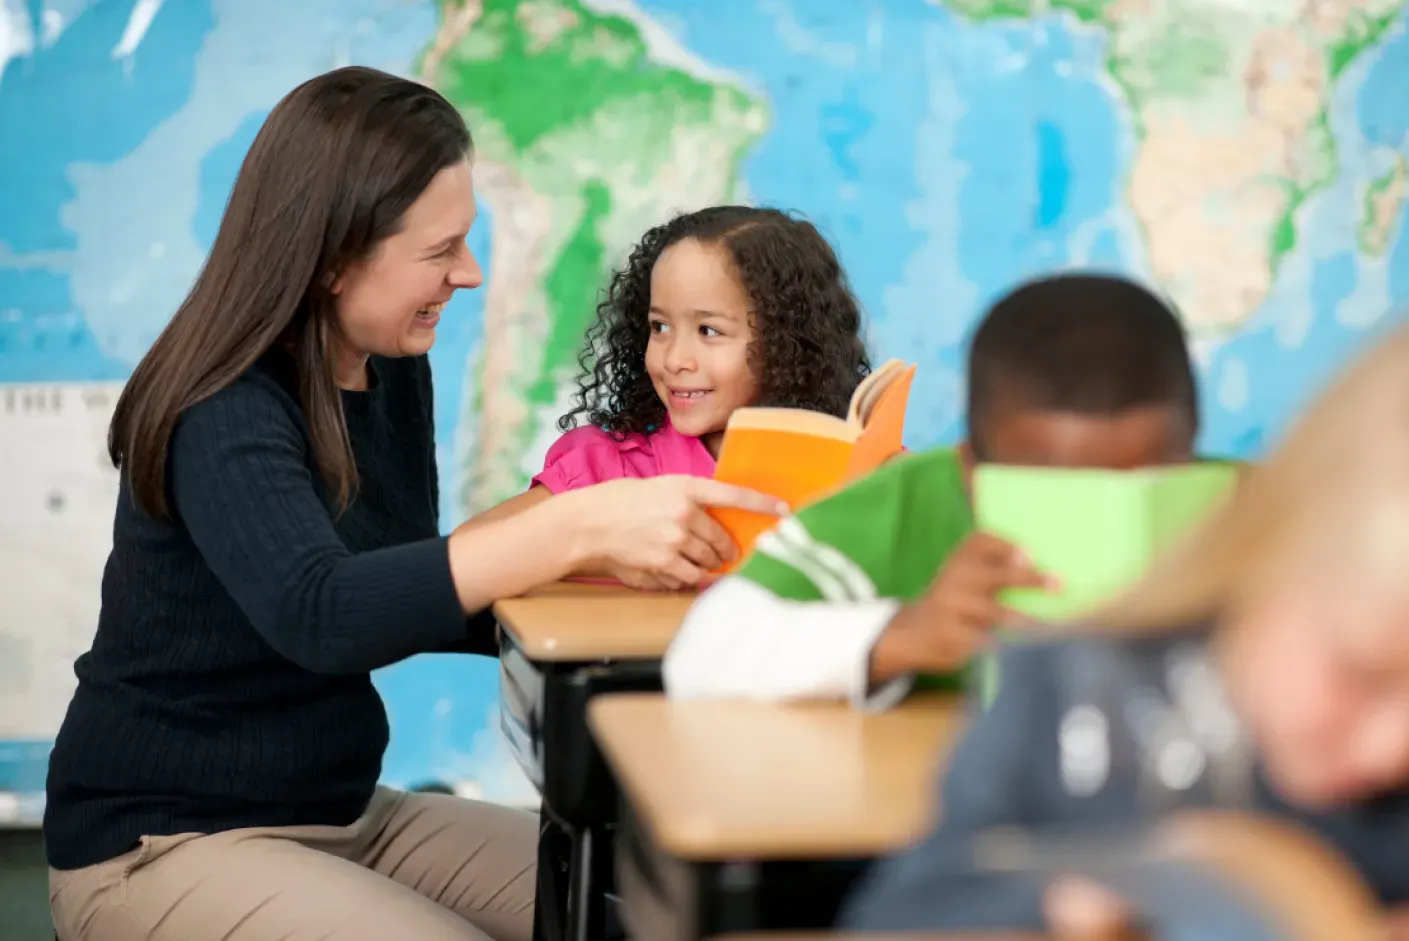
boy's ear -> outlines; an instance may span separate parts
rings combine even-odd
[[[956,452],[960,461],[964,486],[967,491],[972,492],[972,477],[977,461],[970,441],[966,438],[959,442],[956,448]]]

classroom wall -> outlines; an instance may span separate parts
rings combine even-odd
[[[1409,296],[1409,243],[1401,236],[1409,163],[1409,48],[1402,0],[1334,0],[1304,23],[1293,4],[1270,5],[1267,21],[1182,28],[1194,3],[1172,0],[1132,19],[1121,4],[992,0],[522,0],[0,0],[0,791],[34,793],[42,784],[44,754],[72,688],[72,659],[92,638],[116,482],[102,454],[104,427],[122,382],[180,300],[210,244],[237,167],[269,107],[298,82],[339,64],[363,63],[430,80],[464,110],[476,139],[480,221],[470,239],[489,275],[484,290],[459,294],[445,314],[433,356],[445,527],[523,487],[551,441],[598,285],[637,235],[675,210],[740,199],[802,210],[834,241],[867,309],[876,355],[919,362],[908,435],[912,447],[955,440],[962,432],[961,340],[981,308],[1020,277],[1069,265],[1125,270],[1169,290],[1197,340],[1207,413],[1205,451],[1255,457],[1333,367],[1388,325]],[[425,656],[378,675],[395,727],[385,778],[400,785],[440,779],[510,800],[526,793],[497,736],[492,662]],[[20,805],[0,796],[0,820]]]

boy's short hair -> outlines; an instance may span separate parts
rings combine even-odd
[[[979,439],[997,409],[1033,409],[1110,416],[1141,407],[1169,406],[1188,415],[1191,434],[1197,431],[1199,416],[1196,385],[1185,331],[1171,307],[1146,288],[1116,275],[1062,274],[1025,283],[998,300],[976,328],[969,350],[967,411],[970,439]]]

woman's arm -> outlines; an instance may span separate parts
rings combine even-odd
[[[591,547],[594,541],[589,531],[592,515],[587,507],[565,494],[555,499],[535,498],[536,489],[519,496],[525,505],[516,510],[500,513],[504,503],[462,524],[449,536],[448,551],[452,576],[461,606],[467,611],[479,610],[502,598],[512,597],[538,586],[567,577],[596,558]]]
[[[168,481],[174,514],[224,590],[270,646],[292,662],[315,673],[361,674],[423,651],[442,648],[464,639],[469,629],[451,572],[446,538],[432,538],[361,553],[351,552],[335,529],[332,515],[308,466],[307,443],[294,420],[271,392],[241,381],[191,408],[179,421],[171,440]]]
[[[610,560],[599,557],[587,557],[574,564],[571,570],[561,577],[614,578],[634,588],[655,590],[678,588],[688,584],[662,577],[647,570],[611,564]],[[567,497],[571,505],[574,499],[570,495],[580,491],[574,490],[556,494],[547,486],[535,484],[530,489],[476,515],[461,525],[460,530],[467,531],[522,515],[549,502]],[[643,507],[622,507],[622,513],[629,516]],[[570,525],[581,521],[573,519],[566,522]]]
[[[176,512],[213,572],[265,640],[286,658],[312,672],[339,674],[368,672],[417,653],[445,649],[464,641],[472,627],[465,618],[500,599],[564,577],[591,559],[605,515],[615,512],[609,502],[587,499],[536,500],[534,506],[456,530],[451,535],[355,554],[343,544],[307,467],[303,437],[279,403],[262,390],[237,384],[189,410],[172,437],[171,484]]]
[[[553,499],[555,495],[548,487],[536,483],[528,491],[514,496],[474,516],[461,525],[457,531],[473,529],[522,514]],[[594,578],[617,577],[608,564],[601,559],[588,559],[578,564],[563,577],[573,576]]]
[[[551,490],[541,485],[535,485],[527,491],[512,497],[475,515],[461,525],[460,529],[471,528],[516,515],[541,504],[554,496]]]
[[[360,553],[350,551],[339,536],[308,467],[305,438],[283,407],[268,391],[239,382],[188,410],[172,437],[169,481],[175,513],[218,581],[269,645],[293,663],[318,674],[364,673],[418,653],[445,648],[466,638],[466,614],[599,561],[688,576],[708,544],[728,538],[702,507],[731,506],[763,513],[780,512],[778,500],[710,480],[686,478],[617,481],[565,494],[517,513],[438,537]]]

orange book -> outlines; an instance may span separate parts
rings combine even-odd
[[[806,409],[752,407],[739,409],[729,418],[714,478],[781,498],[795,511],[871,472],[903,449],[902,440],[909,395],[916,367],[891,359],[868,375],[855,390],[846,419]],[[710,510],[738,544],[741,559],[747,555],[757,538],[777,523],[777,517],[724,508]]]

